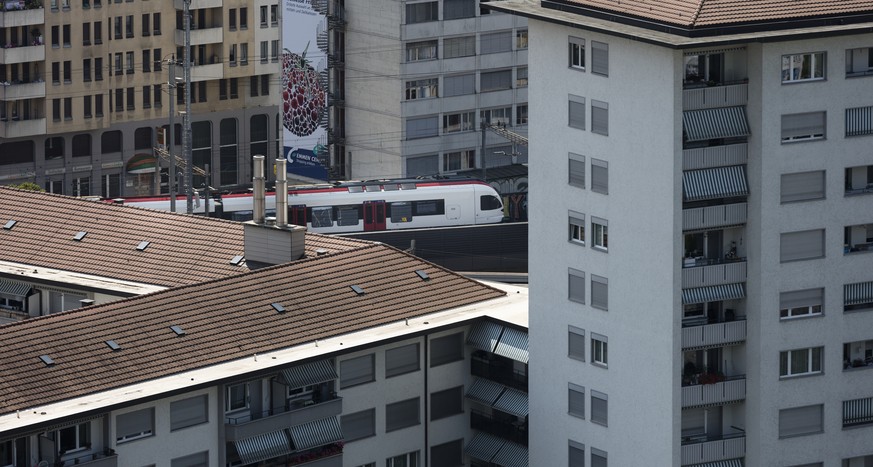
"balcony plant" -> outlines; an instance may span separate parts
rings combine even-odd
[[[706,372],[698,376],[698,383],[702,385],[714,384],[725,381],[725,375],[720,372]]]

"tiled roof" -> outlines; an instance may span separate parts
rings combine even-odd
[[[504,296],[504,292],[464,277],[382,244],[369,244],[363,247],[215,280],[0,326],[0,414],[86,395],[258,354],[282,349],[380,325],[429,314]],[[187,333],[180,338],[169,328],[176,324]],[[123,350],[113,351],[104,343],[113,339]],[[39,356],[48,355],[56,364],[46,367]],[[270,304],[281,303],[287,311],[278,313]],[[425,270],[430,280],[424,281],[414,271]],[[355,294],[350,285],[359,285],[366,294]]]
[[[10,220],[18,221],[12,229],[0,229],[0,260],[162,286],[176,286],[246,272],[245,264],[239,266],[229,263],[233,258],[244,253],[243,228],[241,223],[85,200],[39,192],[0,187],[0,227]],[[306,256],[315,256],[315,250],[322,248],[332,252],[363,246],[366,242],[307,233],[306,242]],[[143,251],[138,251],[137,246],[143,241],[150,242]],[[78,232],[87,232],[80,241],[73,240]]]
[[[630,15],[656,21],[689,27],[701,27],[728,24],[759,22],[861,13],[873,13],[873,1],[867,0],[686,0],[566,0],[571,4]]]

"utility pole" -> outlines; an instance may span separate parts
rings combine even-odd
[[[169,82],[168,86],[169,94],[169,127],[168,134],[166,138],[169,157],[170,161],[168,178],[171,212],[176,212],[176,160],[173,148],[174,142],[174,120],[175,90],[176,84],[175,73],[176,61],[174,55],[171,55],[171,59],[169,63]]]
[[[487,183],[486,170],[486,160],[485,156],[486,146],[486,131],[490,124],[490,120],[481,123],[481,153],[480,157],[481,163],[481,169],[482,177],[483,181]]]
[[[187,214],[193,214],[193,172],[191,123],[190,118],[191,95],[190,90],[191,85],[190,62],[190,0],[183,0],[184,6],[183,14],[184,20],[185,46],[184,44],[184,70],[185,92],[185,112],[183,118],[183,143],[184,157],[186,162],[185,177],[185,186],[187,198]]]

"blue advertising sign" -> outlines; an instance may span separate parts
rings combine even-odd
[[[292,174],[314,179],[327,181],[329,179],[327,170],[316,155],[315,151],[294,147],[285,147],[285,157],[287,161],[286,168],[288,174]]]

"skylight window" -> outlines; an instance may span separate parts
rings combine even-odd
[[[18,221],[13,220],[9,220],[3,227],[3,229],[7,230],[11,230],[17,222]]]
[[[105,342],[110,349],[114,351],[117,351],[122,349],[120,345],[119,345],[113,340],[107,340]]]
[[[230,261],[230,264],[235,265],[240,265],[244,257],[245,256],[240,255],[236,255],[238,256],[234,256]]]
[[[181,328],[181,327],[177,325],[174,325],[169,328],[178,336],[182,336],[186,335],[186,331]]]
[[[88,233],[84,231],[80,231],[74,236],[74,240],[76,241],[80,241],[84,239],[84,238],[87,234]]]
[[[365,293],[364,289],[357,285],[352,285],[351,288],[356,294],[360,295],[364,295]]]
[[[283,305],[282,305],[279,303],[272,303],[271,306],[279,313],[284,313],[286,310]]]
[[[46,355],[42,355],[39,357],[44,364],[49,367],[54,365],[55,363],[53,359],[50,356]]]
[[[415,272],[422,280],[427,281],[431,278],[429,276],[425,271],[421,270],[416,270]]]
[[[143,251],[149,246],[150,242],[146,241],[141,241],[136,248],[139,251]]]

